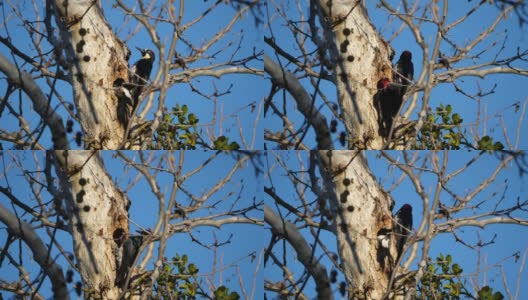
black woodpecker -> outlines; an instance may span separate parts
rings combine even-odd
[[[403,95],[401,91],[402,87],[398,84],[392,84],[388,78],[383,78],[377,82],[377,87],[378,91],[376,95],[377,96],[379,115],[379,125],[382,130],[382,135],[387,137],[392,126],[393,121],[395,117],[399,111],[403,101]]]
[[[118,78],[113,85],[115,89],[115,95],[118,97],[117,115],[119,121],[126,126],[128,122],[130,114],[130,109],[133,103],[132,96],[129,90],[126,86],[125,82],[122,78]]]
[[[389,249],[390,235],[391,234],[390,229],[383,228],[379,230],[377,234],[377,239],[379,243],[379,246],[383,247],[381,248]]]
[[[125,106],[126,101],[119,101],[122,103],[118,103],[118,116],[121,123],[126,127],[128,123],[130,116],[135,113],[135,111],[139,103],[139,97],[145,85],[147,85],[152,69],[155,58],[155,55],[153,51],[149,49],[144,49],[136,48],[141,52],[142,56],[129,70],[129,82],[124,85],[130,92],[130,102]]]
[[[398,255],[396,261],[398,261],[402,253],[406,240],[412,229],[412,207],[408,204],[404,204],[396,213],[393,219],[394,223],[393,225],[393,229],[397,247],[397,251]]]
[[[414,67],[412,61],[412,53],[406,50],[402,52],[399,59],[396,64],[396,69],[397,73],[394,74],[393,79],[394,77],[394,82],[402,86],[401,92],[402,96],[406,91],[406,86],[410,85],[413,79],[414,71]]]
[[[377,256],[377,260],[380,265],[381,269],[385,271],[388,264],[387,265],[387,260],[386,258],[390,256],[390,250],[389,252],[390,243],[390,239],[392,234],[391,229],[383,228],[379,230],[377,234],[378,246],[376,254]]]
[[[129,272],[136,259],[139,254],[140,248],[143,242],[143,236],[131,236],[123,243],[122,250],[122,257],[120,265],[117,274],[115,282],[116,286],[123,288],[123,284],[124,285]]]
[[[132,96],[135,101],[134,108],[138,105],[138,98],[143,88],[148,82],[152,70],[154,59],[155,61],[155,55],[153,51],[149,49],[144,49],[136,48],[142,53],[142,58],[135,63],[129,70],[129,80],[132,87],[131,92]]]

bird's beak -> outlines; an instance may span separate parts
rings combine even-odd
[[[136,47],[137,50],[143,53],[143,49],[142,49],[138,47]]]

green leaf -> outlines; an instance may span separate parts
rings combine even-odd
[[[464,121],[463,120],[458,113],[456,113],[452,115],[453,124],[455,125],[459,125],[460,124]]]
[[[229,145],[229,150],[236,150],[240,149],[240,145],[236,142],[231,142]]]
[[[452,270],[454,275],[458,275],[462,273],[464,269],[460,268],[460,265],[455,263],[455,264],[452,265]]]
[[[497,292],[495,292],[492,297],[492,300],[503,300],[504,298],[505,297],[501,294],[503,293]]]
[[[227,298],[228,294],[227,295],[228,291],[227,288],[224,286],[220,286],[214,293],[214,299],[217,300],[223,300]]]
[[[433,114],[429,114],[427,118],[428,122],[433,123],[435,123],[435,118]]]
[[[492,289],[488,286],[484,286],[478,293],[478,299],[481,300],[490,300],[492,296]]]
[[[214,141],[214,145],[216,150],[227,150],[227,143],[228,139],[224,136],[221,136],[217,138],[218,139]]]
[[[492,139],[488,136],[484,136],[477,142],[479,151],[480,150],[491,150],[492,148]]]
[[[191,275],[197,274],[199,271],[199,270],[195,264],[192,263],[188,265],[189,273]]]
[[[220,286],[215,292],[214,290],[214,300],[236,300],[240,299],[240,296],[237,294],[239,293],[233,292],[229,293],[229,289],[224,286]]]
[[[435,269],[433,264],[430,264],[428,267],[428,272],[430,273],[434,273]]]
[[[500,142],[495,142],[493,145],[493,150],[500,150],[504,149],[504,145]]]
[[[198,123],[199,119],[192,113],[191,114],[190,113],[188,117],[189,123],[190,125],[194,125]]]

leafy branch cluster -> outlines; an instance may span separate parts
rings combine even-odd
[[[470,149],[481,150],[500,150],[504,149],[504,145],[500,142],[493,142],[492,137],[486,135],[477,141],[477,148],[468,141],[461,128],[463,120],[459,113],[453,112],[452,106],[440,104],[434,111],[428,111],[425,123],[417,137],[414,149],[421,150],[433,150],[437,149],[454,150],[459,150],[461,145]]]
[[[172,109],[171,113],[166,113],[163,117],[162,121],[154,136],[153,143],[150,149],[173,149],[192,150],[196,149],[197,137],[197,125],[199,121],[198,117],[193,113],[189,113],[188,106],[186,105],[181,106],[177,103]]]
[[[493,289],[491,287],[487,286],[482,287],[477,293],[477,297],[473,296],[466,286],[466,282],[463,282],[461,276],[463,270],[458,263],[452,263],[452,256],[440,254],[434,262],[429,262],[426,267],[427,271],[417,286],[417,299],[460,299],[463,295],[462,299],[497,300],[505,299],[501,292],[497,292],[493,293]]]
[[[162,121],[154,136],[153,144],[149,147],[154,150],[165,149],[195,150],[197,144],[201,144],[206,148],[210,148],[210,146],[206,145],[199,136],[197,128],[199,119],[194,113],[190,113],[187,105],[182,105],[176,104],[176,106],[172,108],[172,112],[164,115]],[[240,145],[236,142],[229,142],[229,138],[224,136],[220,136],[212,142],[215,150],[236,150],[240,149]]]
[[[188,256],[176,254],[173,258],[171,262],[164,265],[164,271],[157,280],[157,284],[151,296],[154,299],[195,299],[210,298],[205,290],[204,292],[197,278],[199,270],[197,266],[193,263],[188,261]],[[241,297],[235,292],[229,292],[228,288],[224,286],[220,286],[213,292],[215,300],[237,300]]]

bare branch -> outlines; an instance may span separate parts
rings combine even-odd
[[[63,273],[62,267],[53,261],[49,254],[48,249],[44,244],[39,236],[33,229],[31,225],[21,220],[11,213],[9,211],[4,205],[0,203],[0,221],[8,227],[9,232],[17,236],[25,242],[32,252],[34,258],[48,277],[53,287],[54,297],[57,299],[69,299],[69,292]]]

